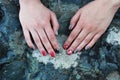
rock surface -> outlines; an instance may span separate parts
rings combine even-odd
[[[67,56],[64,51],[62,47],[61,46],[60,53],[58,53],[56,58],[52,59],[49,55],[46,57],[42,57],[39,52],[38,50],[33,50],[28,48],[25,41],[19,21],[18,17],[19,7],[18,0],[0,0],[0,80],[120,80],[120,11],[118,11],[111,24],[106,32],[99,40],[93,48],[89,50],[84,50],[84,49],[79,53],[77,53],[71,56]],[[60,45],[62,46],[70,31],[68,30],[69,22],[71,18],[79,8],[91,1],[89,0],[49,0],[49,2],[45,2],[48,0],[43,0],[43,3],[57,14],[58,19],[60,24],[59,36],[57,36]]]

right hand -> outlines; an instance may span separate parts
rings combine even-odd
[[[32,0],[31,1],[31,2],[25,4],[21,2],[20,5],[20,11],[19,16],[23,31],[25,38],[27,43],[30,48],[35,48],[35,46],[32,41],[30,35],[31,34],[34,41],[39,50],[43,55],[44,56],[46,56],[46,54],[48,52],[51,56],[51,57],[55,57],[55,51],[53,50],[57,50],[59,48],[55,34],[57,34],[57,33],[59,26],[57,19],[54,13],[44,6],[40,1]],[[48,51],[46,52],[46,49]]]

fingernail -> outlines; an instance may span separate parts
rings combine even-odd
[[[68,45],[64,44],[63,48],[66,50],[68,47]]]
[[[33,50],[36,50],[37,48],[33,46],[33,48],[32,46]]]
[[[44,50],[42,51],[41,51],[43,56],[46,56],[46,51]]]
[[[78,52],[78,49],[77,49],[73,52],[76,53]]]
[[[58,35],[58,31],[55,31],[55,35]]]
[[[72,50],[67,50],[67,54],[70,55],[72,54]]]
[[[69,27],[69,29],[70,31],[73,27],[71,24]]]
[[[85,49],[86,50],[90,49],[90,47],[88,46],[86,46]]]
[[[55,54],[52,50],[50,53],[51,57],[55,57]]]
[[[56,51],[54,52],[59,53],[60,49],[59,48],[54,50]]]

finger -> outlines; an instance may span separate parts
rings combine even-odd
[[[76,26],[71,33],[66,41],[64,45],[64,49],[66,49],[70,46],[73,41],[74,39],[75,41],[75,39],[81,31],[83,27],[83,25],[84,25],[82,20],[80,19],[77,24]]]
[[[77,12],[72,18],[70,22],[70,24],[69,29],[73,29],[77,23],[79,19],[81,14],[81,10],[77,11]]]
[[[39,50],[43,55],[44,56],[46,56],[46,52],[43,46],[42,45],[41,41],[37,33],[34,29],[30,29],[30,31],[32,35],[34,41]]]
[[[86,49],[88,49],[92,47],[97,41],[101,36],[103,33],[99,33],[97,34],[96,34],[86,47]]]
[[[83,29],[81,32],[71,45],[67,51],[67,54],[70,54],[68,55],[72,54],[72,53],[77,47],[85,38],[89,33],[87,30],[88,29]]]
[[[95,33],[89,33],[85,39],[80,43],[82,44],[79,44],[79,45],[76,49],[75,51],[79,51],[85,47],[92,39],[94,37]]]
[[[28,46],[31,48],[35,49],[35,47],[31,40],[29,31],[27,29],[23,28],[23,30],[24,36]]]
[[[58,43],[55,36],[50,24],[47,25],[49,26],[45,28],[45,31],[50,42],[52,46],[55,50],[58,50],[59,48]]]
[[[50,43],[50,42],[47,37],[46,33],[44,32],[45,31],[40,29],[39,31],[39,35],[44,46],[48,52],[51,56],[51,57],[55,57],[55,53]]]
[[[58,23],[56,15],[53,13],[51,13],[51,21],[53,28],[55,34],[58,35],[59,24]]]

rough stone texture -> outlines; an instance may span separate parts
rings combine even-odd
[[[53,59],[49,57],[49,55],[48,54],[47,59],[40,56],[39,52],[37,50],[33,50],[28,48],[24,39],[18,17],[19,5],[17,0],[0,0],[0,80],[120,80],[120,12],[119,10],[109,28],[104,35],[103,35],[92,49],[85,51],[84,49],[79,53],[73,55],[77,56],[73,58],[74,57],[67,58],[65,59],[61,57],[67,56],[64,51],[62,47],[61,46],[61,51],[57,55],[58,58]],[[89,0],[49,0],[49,2],[45,2],[48,0],[43,0],[43,3],[57,14],[58,19],[60,24],[59,36],[57,36],[60,45],[62,46],[64,42],[70,31],[68,31],[69,22],[71,18],[79,8],[91,1]],[[65,61],[66,59],[71,60],[73,60],[75,64],[70,64],[73,62],[71,61],[69,62]],[[52,63],[53,60],[56,63]],[[45,63],[45,60],[49,60],[47,61]],[[59,60],[61,60],[60,64]],[[69,67],[67,66],[70,65]]]

